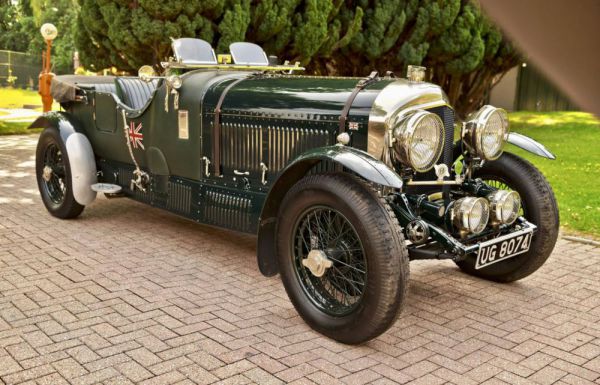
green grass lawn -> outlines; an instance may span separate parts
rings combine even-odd
[[[38,91],[8,88],[0,88],[0,108],[5,109],[9,109],[16,108],[20,109],[24,106],[39,106],[33,110],[35,111],[41,111],[41,107],[42,105],[40,95],[36,92]],[[29,130],[27,128],[31,122],[8,122],[1,120],[2,116],[8,115],[8,112],[0,111],[0,135],[17,134],[29,134],[41,131],[38,129]],[[53,104],[53,109],[58,109],[59,105],[56,103]]]
[[[549,181],[556,195],[559,204],[561,224],[566,233],[579,233],[600,239],[600,122],[590,114],[581,112],[516,112],[510,114],[511,130],[528,136],[545,145],[558,158],[553,161],[536,156],[510,145],[505,149],[528,159],[538,167]]]
[[[30,122],[7,122],[0,119],[0,135],[28,134],[37,133],[41,132],[41,129],[35,128],[37,129],[30,129],[26,128],[32,123]]]
[[[32,105],[39,106],[40,111],[42,105],[41,98],[37,91],[19,89],[5,88],[0,88],[0,108],[23,108],[24,105]]]

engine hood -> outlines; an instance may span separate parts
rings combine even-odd
[[[213,75],[203,99],[203,109],[206,114],[211,114],[228,83],[226,80],[241,78],[245,79],[230,88],[222,106],[222,114],[243,114],[261,118],[290,119],[307,122],[316,121],[333,123],[338,121],[341,113],[349,97],[361,78],[305,76],[256,76],[250,73],[236,73],[220,72]],[[399,114],[418,109],[426,109],[449,104],[448,98],[439,86],[424,82],[414,82],[404,79],[382,77],[371,83],[357,94],[348,117],[357,118],[363,117],[367,127],[365,149],[379,160],[383,158],[385,134],[391,121]],[[188,74],[189,78],[200,77],[202,73],[194,72]],[[185,84],[192,81],[186,79]]]

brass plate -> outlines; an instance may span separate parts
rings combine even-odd
[[[179,139],[185,139],[185,140],[189,139],[189,126],[188,111],[186,110],[179,110],[178,113],[178,135]]]

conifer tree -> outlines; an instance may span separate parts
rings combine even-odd
[[[219,53],[227,52],[229,44],[236,41],[249,41],[261,45],[269,55],[275,55],[285,60],[300,61],[310,72],[318,74],[364,76],[374,69],[381,71],[391,70],[402,75],[408,64],[427,65],[429,79],[443,86],[459,113],[468,112],[482,103],[490,86],[518,62],[519,56],[513,47],[482,13],[475,0],[204,0],[199,2],[186,0],[78,0],[81,7],[75,34],[82,61],[89,68],[101,69],[111,66],[134,73],[143,64],[157,65],[171,55],[170,38],[197,37],[209,41]]]

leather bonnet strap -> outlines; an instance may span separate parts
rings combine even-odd
[[[368,77],[364,78],[359,81],[350,95],[346,101],[343,109],[340,116],[339,127],[339,133],[342,133],[346,131],[346,123],[349,111],[358,93],[367,86],[373,82],[378,78],[378,71],[373,71]]]

